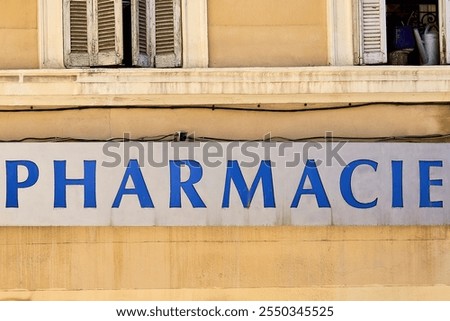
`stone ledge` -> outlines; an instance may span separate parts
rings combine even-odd
[[[362,66],[345,67],[260,68],[159,69],[78,69],[6,70],[0,71],[0,106],[37,107],[97,106],[157,106],[265,104],[326,104],[378,102],[441,102],[450,101],[450,66]]]

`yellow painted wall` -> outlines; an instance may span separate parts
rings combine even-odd
[[[208,0],[208,15],[209,63],[210,67],[253,66],[300,66],[327,65],[327,15],[326,0],[221,0]]]
[[[37,0],[1,0],[0,19],[0,69],[19,69],[38,68],[38,42],[37,19]]]
[[[233,227],[201,228],[177,227],[104,228],[58,227],[36,228],[2,227],[0,233],[0,299],[43,300],[75,299],[184,300],[200,299],[205,300],[278,300],[368,300],[444,300],[450,298],[450,274],[448,270],[450,263],[450,227]]]
[[[172,109],[163,107],[159,109],[132,109],[116,107],[81,110],[11,113],[0,113],[0,139],[9,140],[28,138],[62,137],[66,138],[97,139],[121,138],[127,132],[131,138],[149,137],[172,134],[178,131],[185,131],[198,137],[214,137],[224,139],[259,140],[269,133],[274,137],[283,137],[292,139],[310,137],[324,137],[326,132],[332,132],[333,136],[348,137],[384,137],[416,135],[446,134],[450,125],[450,113],[447,106],[432,106],[424,104],[416,106],[395,106],[381,105],[333,110],[290,113],[271,113],[247,111],[199,109]],[[277,105],[272,108],[283,108]]]

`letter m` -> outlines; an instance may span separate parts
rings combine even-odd
[[[233,160],[227,162],[227,168],[223,198],[222,208],[228,208],[230,196],[231,182],[233,182],[239,194],[242,204],[245,208],[249,208],[258,185],[261,180],[262,185],[264,202],[264,208],[271,208],[275,207],[273,180],[270,160],[262,161],[258,170],[255,178],[249,189],[246,183],[238,162]]]

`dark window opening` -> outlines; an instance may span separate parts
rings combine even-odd
[[[123,12],[122,11],[123,23],[123,55],[124,53],[122,65],[128,67],[132,67],[132,41],[131,18],[131,5],[130,0],[123,0],[122,8]]]
[[[386,0],[386,24],[388,59],[388,63],[396,65],[420,65],[424,64],[431,65],[440,63],[439,32],[439,11],[438,0]]]

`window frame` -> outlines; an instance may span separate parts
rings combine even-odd
[[[442,65],[450,64],[450,37],[447,37],[448,31],[446,30],[450,29],[450,0],[438,0],[438,12],[440,25],[439,28],[440,63]],[[353,9],[353,30],[354,64],[357,65],[365,65],[363,60],[361,26],[359,10],[361,0],[355,0],[351,1]],[[381,1],[387,1],[385,0],[378,0]]]
[[[352,1],[332,0],[327,0],[327,13],[328,47],[328,64],[334,66],[349,66],[353,65],[355,53],[354,50],[354,29],[353,8]]]
[[[204,68],[208,67],[208,43],[207,30],[208,26],[207,19],[207,0],[181,0],[183,64],[181,68]],[[64,62],[63,12],[62,0],[38,0],[38,27],[39,49],[39,64],[41,69],[65,69]]]

